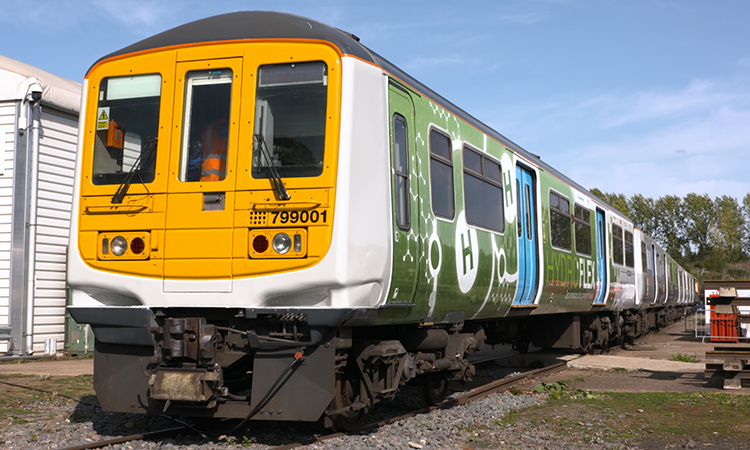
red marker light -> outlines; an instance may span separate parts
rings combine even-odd
[[[144,251],[145,247],[145,244],[142,238],[136,237],[131,241],[130,245],[130,249],[133,254],[140,254]]]
[[[253,247],[254,251],[258,253],[262,253],[266,251],[269,246],[269,242],[266,236],[262,235],[259,235],[254,238],[253,243]]]

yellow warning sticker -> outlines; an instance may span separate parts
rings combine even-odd
[[[97,114],[97,123],[96,130],[107,130],[109,127],[109,120],[110,107],[99,107]]]

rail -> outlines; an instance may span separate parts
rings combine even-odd
[[[438,409],[445,409],[465,405],[469,403],[489,396],[493,394],[505,391],[522,382],[534,378],[554,373],[565,369],[567,363],[563,362],[522,373],[514,377],[499,379],[477,387],[455,398],[444,401],[439,404],[419,409],[402,415],[366,425],[359,428],[358,433],[365,433],[386,425],[392,424],[401,420]],[[65,448],[60,450],[89,450],[144,439],[156,439],[171,436],[192,430],[190,426],[181,426],[172,428],[145,433],[137,434],[102,440]],[[311,442],[287,444],[279,447],[275,447],[271,450],[285,450],[324,441],[345,435],[345,433],[337,432],[326,435],[320,436]]]

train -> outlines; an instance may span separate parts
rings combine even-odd
[[[476,371],[467,356],[488,345],[509,344],[522,353],[531,346],[585,352],[621,344],[678,318],[697,298],[697,281],[630,219],[551,166],[436,93],[364,45],[357,36],[307,18],[277,12],[245,11],[204,18],[158,34],[98,59],[84,77],[67,279],[71,291],[70,314],[79,324],[90,324],[95,334],[94,384],[104,411],[263,421],[319,421],[339,431],[356,428],[377,403],[392,400],[404,385],[416,386],[426,405],[443,400],[450,381],[469,381]]]

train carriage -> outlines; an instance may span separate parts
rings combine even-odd
[[[679,301],[679,268],[624,216],[541,160],[483,124],[358,42],[355,36],[302,17],[270,12],[239,12],[200,20],[165,32],[104,57],[90,69],[84,81],[84,98],[68,279],[72,292],[71,315],[80,323],[90,323],[96,335],[95,386],[104,410],[263,420],[319,420],[338,428],[355,427],[373,404],[392,399],[403,383],[417,384],[426,403],[437,403],[445,394],[448,380],[468,380],[474,371],[466,356],[489,343],[510,343],[523,352],[531,345],[589,351],[625,341],[675,315]],[[641,263],[641,242],[652,265]]]

